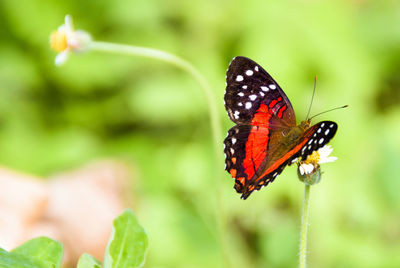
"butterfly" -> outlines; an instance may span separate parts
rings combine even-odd
[[[258,190],[272,182],[283,170],[287,166],[299,160],[304,160],[311,154],[329,142],[335,134],[338,127],[336,123],[331,121],[323,121],[311,126],[311,119],[306,119],[297,125],[294,110],[288,98],[280,87],[275,81],[260,65],[248,58],[239,56],[232,59],[228,68],[226,78],[226,89],[224,97],[225,107],[229,117],[236,125],[229,129],[227,136],[224,140],[225,168],[235,180],[234,189],[241,194],[241,199],[247,199],[253,191]]]

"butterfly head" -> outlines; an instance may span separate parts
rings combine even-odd
[[[303,121],[299,124],[299,128],[303,131],[307,130],[310,126],[311,124],[311,119],[308,119]]]

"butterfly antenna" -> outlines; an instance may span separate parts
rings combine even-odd
[[[331,109],[330,109],[326,111],[321,112],[311,117],[310,120],[315,117],[328,112],[339,109],[346,108],[350,105],[343,105],[345,106],[338,107]]]
[[[314,86],[311,100],[308,111],[306,118],[306,120],[308,119],[311,109],[315,93],[316,87],[317,76],[315,76],[314,82]]]

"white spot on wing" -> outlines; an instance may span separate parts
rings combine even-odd
[[[238,106],[243,106],[242,102],[240,102],[239,101]]]
[[[317,133],[321,133],[321,129],[320,127],[317,131]]]
[[[254,72],[251,70],[247,70],[246,73],[247,76],[252,76]]]
[[[252,101],[256,100],[257,96],[254,94],[252,95],[251,96],[250,94],[249,99]]]
[[[322,123],[321,126],[322,129],[325,125],[325,123]]]
[[[238,96],[243,97],[244,95],[244,93],[243,92],[239,92],[238,95]]]
[[[330,131],[331,130],[327,129],[324,134],[327,135],[328,135]]]
[[[245,104],[245,108],[248,109],[250,109],[252,106],[251,102],[246,102]]]
[[[266,95],[261,91],[260,90],[260,95],[263,97]]]
[[[332,124],[328,127],[333,128],[334,126],[334,124]]]
[[[254,70],[258,72],[259,70],[258,66],[256,66],[255,65]]]
[[[233,137],[232,140],[232,145],[234,145],[236,143],[237,139]]]
[[[270,83],[269,88],[273,90],[276,89],[276,85],[272,84],[271,85]]]
[[[322,138],[319,140],[319,144],[322,144],[324,140],[324,138]]]
[[[241,75],[237,75],[236,80],[237,81],[239,82],[244,80],[243,76]]]
[[[247,89],[247,85],[243,85],[242,88],[243,89]]]
[[[231,146],[230,151],[232,155],[234,154],[234,150]]]
[[[234,113],[234,117],[235,119],[239,119],[239,116],[240,112],[239,111],[235,111]]]
[[[267,92],[269,91],[268,87],[264,86],[261,86],[261,90]]]

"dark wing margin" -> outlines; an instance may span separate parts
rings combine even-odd
[[[251,126],[247,125],[236,125],[230,129],[227,136],[224,141],[225,166],[225,170],[227,170],[235,180],[235,186],[236,191],[240,192],[244,189],[248,175],[245,173],[245,169],[243,165],[243,162],[246,156],[246,151],[245,149],[251,129]]]
[[[291,160],[289,159],[287,160],[281,164],[275,169],[269,173],[261,177],[255,181],[250,185],[242,192],[241,199],[242,199],[246,200],[250,195],[253,191],[257,191],[266,186],[270,183],[273,182],[276,177],[283,171],[286,166],[291,164]]]

